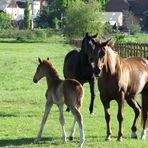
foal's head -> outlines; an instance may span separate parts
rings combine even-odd
[[[37,83],[41,78],[46,77],[58,77],[58,74],[56,70],[52,64],[49,60],[50,59],[44,60],[43,61],[39,58],[38,57],[39,64],[36,70],[36,72],[33,79],[34,83]]]
[[[102,70],[104,66],[106,63],[107,54],[107,50],[108,48],[113,46],[113,41],[112,43],[110,38],[109,40],[106,41],[101,43],[100,42],[96,42],[95,45],[95,49],[93,51],[92,55],[93,59],[91,65],[92,65],[95,76],[101,76],[102,72]]]
[[[97,36],[97,34],[93,35],[90,36],[87,32],[86,34],[83,40],[82,39],[82,44],[81,48],[83,52],[87,55],[90,62],[92,61],[92,56],[91,58],[92,54],[92,53],[95,48],[95,41],[96,43],[95,39]]]

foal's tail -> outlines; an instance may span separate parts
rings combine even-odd
[[[78,94],[77,95],[77,99],[76,102],[77,100],[76,105],[77,109],[80,109],[82,106],[84,95],[84,90],[82,85],[80,83],[78,86],[77,84],[76,90]]]

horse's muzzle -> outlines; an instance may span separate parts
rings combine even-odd
[[[99,77],[100,75],[101,70],[97,67],[95,67],[94,69],[93,67],[93,72],[95,76],[95,77]]]

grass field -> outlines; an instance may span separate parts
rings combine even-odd
[[[40,125],[44,110],[46,85],[45,79],[41,80],[39,84],[33,84],[32,79],[34,74],[38,63],[37,60],[38,57],[44,58],[49,57],[57,69],[61,78],[63,78],[63,72],[62,74],[63,64],[63,60],[66,53],[71,50],[72,47],[66,44],[58,43],[0,43],[0,147],[22,147],[26,148],[31,147],[39,147],[62,148],[77,147],[79,140],[79,135],[78,126],[76,126],[76,130],[74,142],[69,140],[65,143],[62,142],[61,133],[61,127],[59,121],[59,115],[58,108],[55,106],[52,107],[51,113],[46,123],[43,133],[42,140],[38,144],[34,144],[33,142],[37,135]],[[83,147],[90,148],[88,147],[94,148],[98,147],[99,148],[134,148],[136,147],[141,148],[148,147],[148,136],[146,141],[142,141],[140,138],[142,127],[139,121],[138,137],[137,141],[130,138],[130,130],[134,116],[132,109],[125,103],[124,124],[124,138],[123,142],[119,142],[115,139],[117,139],[118,126],[116,114],[117,114],[117,105],[114,100],[111,104],[111,111],[112,137],[112,141],[108,142],[105,141],[106,129],[104,114],[103,108],[99,98],[99,92],[96,86],[96,97],[94,111],[94,116],[90,116],[88,111],[90,99],[89,87],[88,84],[84,84],[85,92],[85,97],[83,106],[82,111],[84,122],[85,136],[86,140]],[[73,121],[73,117],[71,113],[64,112],[66,121],[65,128],[68,136],[69,135],[71,126]],[[140,103],[140,96],[138,100]]]

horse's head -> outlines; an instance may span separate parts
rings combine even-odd
[[[93,53],[92,55],[93,59],[91,65],[92,65],[95,76],[101,76],[102,74],[102,70],[104,66],[105,65],[107,60],[106,61],[107,55],[106,51],[108,47],[112,47],[113,45],[113,41],[112,43],[110,38],[109,40],[106,41],[101,43],[102,42],[96,42],[95,47],[94,51],[93,49]]]
[[[87,32],[83,40],[82,41],[82,45],[81,49],[88,57],[89,62],[93,61],[92,60],[92,53],[95,48],[95,43],[96,43],[95,39],[97,36],[97,34],[93,35],[90,36]]]
[[[38,58],[39,64],[36,70],[36,72],[33,78],[33,82],[36,83],[42,78],[45,76],[45,72],[46,66],[47,64],[44,62],[45,60],[42,61],[40,58]],[[48,60],[48,59],[47,58],[47,60]]]

